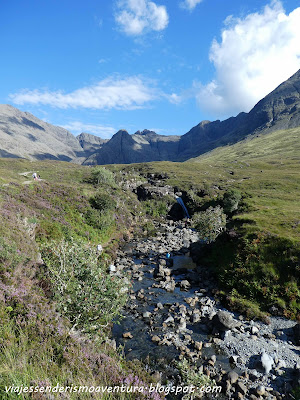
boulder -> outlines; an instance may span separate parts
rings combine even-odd
[[[235,321],[230,313],[226,311],[218,311],[216,315],[213,317],[212,321],[214,325],[214,327],[220,331],[224,331],[233,329],[236,326],[237,322]]]
[[[260,358],[261,364],[264,370],[265,374],[268,374],[271,370],[274,363],[274,362],[273,358],[269,355],[267,353],[263,352]]]

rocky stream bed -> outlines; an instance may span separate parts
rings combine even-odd
[[[132,284],[128,302],[123,313],[123,319],[113,327],[113,336],[117,344],[123,345],[126,358],[143,360],[158,382],[162,384],[182,385],[174,360],[188,359],[204,374],[215,380],[216,384],[222,386],[222,393],[212,398],[235,399],[276,399],[291,398],[292,388],[300,384],[300,330],[297,322],[278,317],[270,317],[270,325],[259,321],[248,321],[243,316],[226,310],[214,297],[216,284],[207,268],[194,264],[189,253],[191,243],[198,241],[197,233],[185,222],[168,221],[165,223],[156,223],[157,236],[151,238],[131,240],[117,255],[114,265],[110,266],[110,274],[129,274]]]

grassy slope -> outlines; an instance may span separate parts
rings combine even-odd
[[[113,251],[112,241],[127,232],[135,215],[140,215],[140,207],[131,192],[124,196],[124,191],[116,186],[102,185],[100,189],[110,195],[118,206],[117,210],[109,210],[106,216],[91,207],[89,200],[100,188],[83,181],[90,174],[92,169],[62,162],[31,162],[23,160],[1,159],[0,164],[0,273],[0,399],[27,398],[16,393],[5,395],[5,386],[18,385],[46,386],[51,385],[55,386],[58,382],[62,385],[118,385],[126,378],[136,380],[143,375],[142,368],[137,374],[138,366],[130,366],[109,346],[102,342],[105,331],[99,331],[93,341],[84,335],[75,335],[70,332],[71,326],[67,319],[59,314],[53,298],[56,288],[51,286],[46,269],[39,264],[40,244],[72,237],[90,244],[94,249],[96,244],[106,242],[106,252],[99,262],[106,264],[110,259],[108,252]],[[22,174],[27,171],[36,171],[46,180],[34,182],[29,172],[27,177]],[[95,398],[90,394],[82,394],[79,398],[86,399]],[[104,395],[104,399],[120,398],[114,395]],[[76,393],[65,398],[78,399]],[[42,395],[36,394],[32,398],[40,399]]]
[[[248,218],[256,222],[257,228],[295,240],[300,241],[300,216],[299,197],[300,182],[299,178],[300,156],[300,128],[284,131],[279,131],[256,137],[251,140],[242,141],[234,145],[220,148],[193,160],[199,164],[198,168],[201,169],[210,164],[209,171],[220,171],[221,178],[226,186],[232,186],[246,192],[251,197],[248,201],[253,210],[237,218]],[[233,176],[229,177],[228,170],[235,172]]]

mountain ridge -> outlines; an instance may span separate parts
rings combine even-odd
[[[76,137],[66,129],[52,125],[27,112],[23,112],[10,105],[0,105],[0,156],[12,158],[49,159],[74,162],[86,165],[123,164],[157,161],[186,161],[219,147],[236,143],[249,136],[269,133],[275,130],[283,130],[300,126],[300,70],[280,85],[256,104],[249,113],[242,112],[235,116],[222,121],[218,120],[212,121],[203,120],[183,135],[164,136],[150,130],[138,131],[131,135],[124,129],[120,130],[109,139],[104,139],[87,133],[83,133]]]

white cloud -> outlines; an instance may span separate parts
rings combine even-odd
[[[92,134],[97,135],[104,139],[109,138],[117,131],[115,128],[108,126],[99,125],[95,124],[86,124],[79,121],[74,121],[64,125],[60,125],[64,128],[70,131],[74,134],[79,134],[83,132]]]
[[[185,0],[180,3],[181,7],[189,10],[193,10],[196,6],[202,2],[204,0]]]
[[[168,14],[165,6],[158,5],[152,1],[146,0],[119,0],[117,4],[118,8],[118,11],[115,16],[115,19],[121,30],[128,35],[136,36],[151,31],[159,31],[163,30],[167,27],[169,20]]]
[[[52,91],[30,90],[26,89],[10,95],[10,99],[16,104],[20,105],[27,104],[35,104],[48,105],[62,109],[73,108],[111,109],[125,109],[127,110],[141,108],[151,101],[160,96],[157,89],[150,87],[148,82],[138,77],[132,77],[116,79],[112,77],[107,78],[91,86],[81,88],[69,93],[65,93],[61,91]]]
[[[248,111],[261,99],[296,72],[300,67],[300,8],[296,9],[287,15],[279,0],[274,0],[260,12],[250,14],[244,18],[238,18],[228,17],[225,22],[226,28],[222,31],[221,42],[214,40],[210,50],[210,61],[214,64],[216,71],[215,79],[206,85],[197,82],[193,85],[197,91],[196,97],[200,107],[216,115],[224,117],[242,111]]]
[[[170,95],[165,95],[165,96],[168,100],[170,103],[175,104],[179,104],[181,103],[183,99],[182,96],[175,94],[177,93],[173,93]]]

